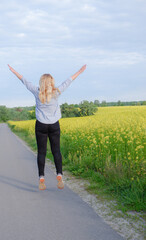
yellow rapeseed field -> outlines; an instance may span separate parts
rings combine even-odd
[[[64,156],[75,163],[80,165],[85,168],[90,168],[100,172],[106,175],[108,171],[108,175],[113,168],[122,177],[127,177],[133,180],[138,179],[144,176],[145,150],[146,116],[146,106],[133,106],[125,107],[110,107],[98,108],[97,113],[93,116],[74,118],[64,118],[60,120],[61,132],[61,142]],[[29,120],[31,121],[9,122],[11,125],[15,125],[15,130],[24,130],[28,132],[31,137],[34,137],[35,120]]]

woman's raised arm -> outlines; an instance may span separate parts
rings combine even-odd
[[[8,64],[8,66],[12,73],[13,73],[21,80],[23,76],[21,75],[17,72]]]
[[[72,76],[71,75],[72,80],[74,80],[86,69],[86,65],[84,65],[81,69]]]

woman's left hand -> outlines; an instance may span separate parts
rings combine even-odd
[[[85,70],[87,65],[85,65],[78,71],[81,73]]]
[[[8,64],[9,69],[14,73],[15,73],[15,70]]]

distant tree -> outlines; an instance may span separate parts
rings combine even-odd
[[[28,110],[29,116],[29,118],[32,119],[36,119],[35,110],[30,110],[29,112]]]
[[[103,107],[107,106],[107,104],[105,100],[104,99],[101,103],[102,108]]]
[[[67,103],[65,103],[61,105],[61,109],[62,117],[69,117],[69,108]]]
[[[93,115],[97,110],[97,106],[96,108],[93,102],[89,102],[85,100],[79,104],[80,112],[80,116],[88,116]]]
[[[139,102],[138,101],[136,105],[139,106],[142,104]]]
[[[79,107],[79,104],[75,104],[74,107],[77,108]]]
[[[129,105],[135,106],[136,104],[136,102],[131,102],[131,104]]]
[[[22,112],[24,110],[22,108],[18,107],[16,109],[17,112]]]
[[[94,103],[96,106],[100,106],[100,101],[99,100],[95,100]]]
[[[76,104],[77,105],[72,104],[68,105],[67,103],[62,104],[61,107],[62,116],[63,118],[66,117],[64,118],[70,117],[74,117],[87,116],[92,115],[97,111],[97,107],[95,106],[93,102],[89,102],[85,100],[86,101],[83,101],[79,104],[78,105]]]
[[[142,101],[142,105],[146,105],[146,101]]]
[[[117,103],[118,106],[121,106],[121,102],[120,99]]]
[[[79,117],[80,116],[80,112],[78,107],[74,107],[76,106],[73,104],[67,105],[69,104],[65,103],[61,105],[61,110],[62,116],[63,118],[72,117]]]
[[[4,106],[0,106],[0,122],[4,122],[8,121],[9,117],[7,108]]]

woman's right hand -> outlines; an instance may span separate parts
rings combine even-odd
[[[11,71],[21,80],[23,76],[21,75],[17,72],[8,64],[8,66],[10,70]]]

